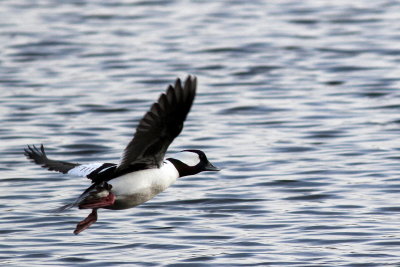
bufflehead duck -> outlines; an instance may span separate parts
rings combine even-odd
[[[174,85],[170,85],[165,93],[161,94],[157,102],[152,105],[150,109],[139,122],[134,137],[126,147],[121,160],[119,164],[109,163],[101,163],[81,164],[49,159],[46,154],[43,145],[38,148],[34,146],[25,149],[25,155],[35,163],[51,171],[56,171],[67,174],[86,177],[90,179],[92,183],[74,202],[61,207],[59,211],[74,207],[81,209],[92,209],[91,213],[83,220],[77,224],[74,234],[78,234],[89,227],[97,221],[97,209],[101,208],[115,210],[131,208],[148,201],[171,185],[180,177],[196,174],[203,171],[220,171],[209,162],[204,152],[197,150],[184,150],[177,154],[176,157],[164,159],[167,149],[172,142],[182,131],[184,122],[195,98],[197,83],[196,77],[188,76],[183,86],[179,78]]]

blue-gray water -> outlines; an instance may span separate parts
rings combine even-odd
[[[14,266],[357,266],[400,266],[400,5],[398,1],[380,0],[330,1],[296,0],[264,1],[187,1],[183,0],[151,1],[116,0],[110,1],[10,0],[0,2],[0,172],[0,264]],[[183,178],[172,187],[144,205],[126,211],[100,211],[98,222],[77,237],[72,234],[75,224],[88,214],[87,210],[74,210],[58,214],[48,212],[78,195],[90,184],[88,180],[46,171],[26,160],[22,152],[26,144],[46,144],[50,157],[76,162],[118,162],[121,152],[133,134],[136,123],[158,96],[177,77],[184,77],[190,73],[198,76],[199,84],[197,99],[180,137],[170,147],[171,152],[189,148],[203,149],[222,171]]]

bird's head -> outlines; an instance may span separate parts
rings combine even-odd
[[[203,171],[219,171],[221,170],[208,161],[207,157],[203,151],[199,150],[183,150],[172,157],[174,158],[168,158],[169,161],[172,162],[178,171],[181,177],[196,174]]]

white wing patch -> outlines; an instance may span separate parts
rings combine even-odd
[[[115,165],[112,165],[112,166],[105,168],[98,172],[99,174],[111,168],[115,167]]]
[[[98,168],[104,164],[102,163],[90,163],[92,164],[88,164],[80,165],[68,171],[68,174],[72,175],[85,177]]]

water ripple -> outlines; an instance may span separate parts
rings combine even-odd
[[[2,8],[3,20],[0,24],[0,88],[1,150],[0,235],[4,240],[0,246],[0,262],[12,266],[69,266],[74,265],[117,266],[399,266],[399,222],[399,134],[398,15],[399,3],[380,0],[372,2],[280,1],[131,1],[61,1],[45,0],[35,4],[25,0],[4,1]],[[171,153],[191,147],[205,150],[213,163],[224,169],[216,175],[205,173],[179,179],[175,185],[146,204],[126,211],[100,211],[98,222],[80,236],[72,235],[75,224],[87,215],[87,211],[73,210],[58,215],[49,211],[76,197],[90,184],[88,180],[45,171],[29,163],[22,154],[26,144],[45,144],[50,158],[78,162],[118,162],[123,149],[134,133],[134,128],[149,106],[175,77],[184,77],[189,74],[197,74],[199,83],[198,95],[181,136],[171,145]]]

